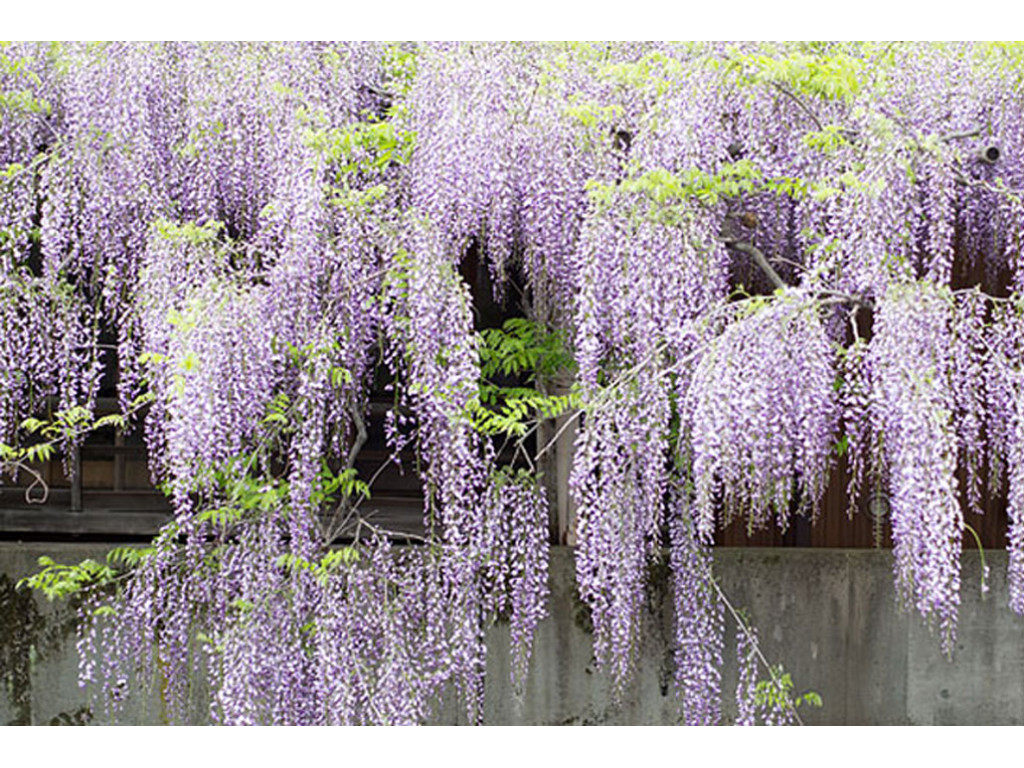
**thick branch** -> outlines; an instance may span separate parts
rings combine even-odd
[[[958,132],[954,132],[946,134],[940,137],[940,140],[944,142],[950,142],[963,139],[977,137],[983,132],[984,128],[983,126],[977,126],[977,127]]]
[[[328,519],[322,522],[322,528],[325,539],[328,543],[332,543],[338,538],[348,525],[358,506],[360,500],[353,501],[344,494],[337,506]],[[347,407],[356,430],[356,434],[349,449],[342,472],[353,469],[357,457],[367,438],[367,432],[362,414],[356,402],[350,402]],[[372,486],[380,471],[379,469],[367,485]]]
[[[806,115],[808,115],[814,123],[819,131],[824,131],[824,127],[821,121],[815,112],[811,109],[794,93],[776,81],[771,84],[780,92],[788,97],[796,103]]]
[[[999,195],[1005,195],[1017,199],[1024,194],[1024,189],[1018,188],[1011,188],[1003,186],[998,186],[980,179],[973,179],[969,177],[959,168],[953,166],[951,170],[958,183],[966,187],[980,189]]]
[[[356,429],[356,435],[350,448],[346,460],[345,469],[350,469],[354,467],[355,461],[357,456],[367,439],[367,432],[362,415],[357,405],[354,402],[349,405],[349,411]]]
[[[725,240],[726,245],[734,249],[751,257],[769,279],[776,288],[783,289],[789,287],[786,283],[770,264],[764,253],[750,243],[745,241]]]
[[[782,289],[790,287],[772,267],[767,256],[759,249],[748,242],[722,238],[720,239],[725,245],[750,256],[766,275],[776,288]],[[849,304],[856,307],[873,308],[873,301],[853,294],[829,289],[820,289],[818,293],[820,304],[824,306],[842,304]]]
[[[826,290],[821,292],[824,297],[820,301],[821,306],[848,304],[853,305],[855,310],[859,307],[870,309],[874,306],[871,300],[851,294],[839,291]]]

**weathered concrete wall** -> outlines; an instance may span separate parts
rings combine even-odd
[[[980,563],[977,553],[964,554],[959,638],[953,662],[941,655],[938,641],[915,615],[902,615],[896,607],[890,552],[863,550],[726,549],[716,552],[716,572],[733,605],[743,608],[758,627],[765,655],[791,673],[798,691],[813,690],[822,696],[824,708],[800,711],[808,724],[1024,724],[1024,620],[1007,609],[1005,552],[988,552],[992,588],[983,600],[980,591]],[[672,691],[671,598],[662,574],[656,573],[646,618],[646,639],[637,679],[620,702],[612,701],[610,681],[594,668],[587,614],[574,595],[572,551],[561,547],[552,553],[551,615],[539,629],[530,676],[520,698],[510,692],[507,626],[491,629],[485,721],[496,724],[675,724],[678,708]],[[34,570],[37,557],[46,553],[65,563],[105,554],[104,545],[0,544],[0,635],[1,723],[79,722],[88,718],[85,695],[76,685],[77,663],[72,625],[67,610],[12,593],[10,584]],[[728,693],[735,687],[735,662],[727,649],[725,719],[730,720],[736,709]],[[459,707],[448,705],[441,722],[459,722]],[[158,721],[158,716],[135,711],[127,721]],[[728,624],[730,646],[735,628]]]

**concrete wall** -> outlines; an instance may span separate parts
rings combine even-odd
[[[940,653],[938,640],[915,615],[902,615],[896,607],[890,552],[866,550],[721,549],[716,554],[716,572],[733,605],[744,608],[759,629],[764,653],[791,673],[798,691],[813,690],[822,696],[824,708],[800,711],[808,724],[1024,724],[1024,620],[1007,609],[1006,552],[987,552],[992,586],[985,599],[980,594],[980,563],[977,553],[964,554],[959,637],[953,662]],[[621,702],[613,702],[609,681],[594,668],[587,614],[574,595],[572,551],[562,547],[552,552],[551,615],[539,629],[531,673],[521,697],[511,694],[507,627],[495,626],[490,632],[485,720],[492,724],[673,724],[679,718],[671,684],[671,597],[662,574],[656,573],[645,622],[646,637],[639,674]],[[77,688],[73,624],[66,609],[14,594],[8,586],[34,569],[37,556],[47,553],[60,562],[103,556],[103,544],[0,544],[0,636],[1,722],[68,723],[88,720],[85,693]],[[734,627],[730,622],[725,675],[725,720],[730,721],[736,709],[730,695],[735,686]],[[449,701],[438,721],[459,723],[459,709]],[[137,711],[128,716],[129,722],[158,721],[158,716]]]

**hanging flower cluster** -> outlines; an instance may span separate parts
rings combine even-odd
[[[814,513],[826,487],[837,418],[832,351],[812,303],[799,295],[780,298],[729,325],[700,362],[692,383],[689,429],[698,531],[707,539],[713,531],[717,498],[727,520],[743,515],[752,529],[768,524],[774,516],[784,529],[794,508]]]
[[[541,620],[547,615],[546,600],[548,593],[548,502],[529,476],[499,477],[491,485],[487,507],[482,546],[483,578],[486,611],[496,617],[509,617],[512,655],[512,682],[518,688],[525,684],[531,654],[533,637]]]
[[[642,369],[630,384],[617,387],[603,398],[600,411],[590,410],[576,446],[576,455],[570,480],[578,516],[576,568],[579,593],[591,610],[595,636],[595,656],[600,664],[608,666],[619,689],[629,680],[641,653],[640,629],[645,598],[647,568],[659,543],[659,529],[664,519],[663,500],[667,487],[669,399],[666,387],[650,380],[652,372]]]
[[[713,566],[710,547],[701,541],[696,531],[696,523],[685,501],[679,500],[680,507],[670,524],[672,554],[671,563],[674,579],[674,604],[676,619],[676,684],[680,695],[684,722],[688,725],[717,725],[721,715],[721,673],[724,639],[724,609],[713,578]]]
[[[963,531],[963,515],[958,502],[955,472],[957,445],[953,427],[954,399],[950,379],[952,345],[950,302],[928,285],[892,287],[878,308],[870,362],[873,383],[871,401],[877,456],[875,461],[888,481],[897,588],[923,615],[937,620],[946,652],[951,652],[959,597],[959,556]]]
[[[5,44],[0,50],[0,69],[3,73],[3,94],[0,98],[0,190],[0,265],[6,275],[24,264],[32,241],[37,199],[35,193],[41,165],[40,154],[54,139],[52,124],[54,94],[51,68],[45,50],[39,47],[25,44]]]
[[[456,661],[448,627],[448,588],[427,551],[395,549],[385,540],[374,539],[358,550],[346,548],[314,563],[295,555],[286,544],[287,529],[278,521],[259,517],[248,520],[237,539],[223,543],[211,553],[194,548],[174,551],[158,542],[154,552],[143,560],[114,609],[92,605],[83,618],[79,647],[83,662],[82,679],[101,686],[99,701],[115,717],[129,695],[152,696],[153,690],[138,682],[161,677],[161,707],[171,722],[186,722],[197,715],[206,682],[210,690],[209,717],[220,724],[416,724],[433,714]]]
[[[65,410],[78,406],[90,407],[95,398],[102,370],[97,358],[97,332],[93,314],[71,287],[58,281],[34,277],[20,270],[0,276],[0,416],[0,441],[6,442],[14,438],[23,420],[45,408],[49,397],[55,410]]]
[[[1009,524],[1008,537],[1009,565],[1008,581],[1011,608],[1020,614],[1024,614],[1024,474],[1018,462],[1024,455],[1024,383],[1021,377],[1021,360],[1024,355],[1024,330],[1019,303],[1007,303],[993,311],[994,320],[989,337],[989,354],[984,372],[987,413],[991,416],[986,423],[989,447],[990,478],[993,483],[999,483],[1004,477],[1008,482],[1008,510]]]

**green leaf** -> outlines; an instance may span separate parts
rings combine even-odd
[[[110,414],[102,417],[93,423],[93,429],[99,429],[108,426],[114,426],[118,428],[123,428],[125,425],[125,420],[123,416],[119,414]]]
[[[21,422],[21,427],[31,434],[37,431],[47,423],[43,421],[35,418],[28,418]]]

